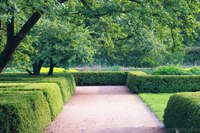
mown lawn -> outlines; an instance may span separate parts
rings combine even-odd
[[[168,101],[171,95],[175,94],[173,93],[163,93],[157,94],[147,93],[143,93],[138,95],[140,96],[140,97],[146,104],[157,117],[162,123],[163,121],[163,117],[164,111],[166,107]]]

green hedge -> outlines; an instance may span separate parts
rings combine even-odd
[[[23,74],[23,73],[21,74],[4,74],[0,76],[0,82],[27,82],[42,83],[46,82],[53,83],[57,83],[60,87],[64,103],[65,103],[70,100],[71,95],[73,95],[75,91],[75,81],[72,75],[73,74],[64,73],[66,74],[54,74],[56,75],[49,77],[51,76],[43,76],[45,75],[37,76],[31,76],[27,74]]]
[[[69,90],[70,90],[72,96],[75,92],[76,90],[76,85],[75,80],[72,74],[70,73],[57,73],[56,75],[55,73],[53,77],[64,77],[66,80],[66,89]]]
[[[127,76],[127,73],[125,72],[74,72],[76,73],[72,73],[75,79],[76,83],[76,85],[82,86],[87,85],[125,85]]]
[[[137,76],[131,73],[129,73],[127,78],[127,82],[126,84],[132,93],[167,93],[180,92],[184,92],[188,91],[190,92],[199,91],[200,89],[200,76],[191,76],[187,75],[177,76],[169,76],[171,75],[166,76],[156,75],[158,76],[148,75],[141,76],[143,75],[137,75]]]
[[[167,106],[165,110],[164,117],[164,121],[165,127],[170,131],[174,131],[171,129],[177,129],[182,133],[182,132],[189,133],[187,132],[195,133],[199,133],[200,129],[200,92],[191,92],[193,93],[188,93],[176,94],[170,97]]]
[[[7,92],[0,91],[0,132],[3,133],[41,133],[45,127],[46,127],[50,124],[51,120],[50,115],[50,110],[47,102],[45,97],[41,91],[30,91],[26,92],[22,91],[17,92],[13,91],[11,92],[5,91]]]
[[[62,111],[63,105],[62,96],[59,87],[56,83],[0,83],[0,91],[43,91],[43,92],[46,97],[47,101],[48,101],[51,112],[51,116],[52,120]]]
[[[184,69],[185,68],[182,68],[178,66],[175,66],[172,65],[168,66],[162,66],[157,68],[152,74],[153,75],[192,75],[192,72]]]

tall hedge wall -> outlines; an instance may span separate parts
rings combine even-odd
[[[131,73],[128,73],[127,81],[126,84],[130,90],[131,92],[136,93],[165,93],[180,92],[184,92],[188,91],[190,92],[199,91],[200,89],[200,76],[192,76],[186,75],[180,76],[174,76],[170,75],[166,76],[156,75],[157,76],[149,75],[135,75]]]
[[[17,92],[13,91],[12,92],[6,91],[7,92],[0,91],[0,132],[3,133],[41,133],[44,128],[49,125],[51,120],[50,115],[50,110],[47,102],[45,97],[41,91],[26,91],[28,92],[21,91]]]
[[[76,85],[80,86],[89,85],[125,85],[127,76],[127,73],[125,72],[74,72],[76,73],[72,73],[75,79],[76,83]]]
[[[52,120],[56,118],[56,117],[62,110],[63,106],[63,102],[61,93],[58,85],[54,83],[0,83],[0,91],[42,91],[46,97],[47,102],[48,101],[51,113],[51,116]]]
[[[200,92],[192,92],[190,93],[186,93],[178,94],[171,96],[168,102],[167,106],[165,110],[164,117],[164,123],[169,132],[171,131],[171,132],[175,131],[172,129],[176,129],[179,130],[180,133],[189,133],[187,132],[195,133],[199,133],[200,129]]]

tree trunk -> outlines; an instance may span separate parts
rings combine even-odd
[[[32,66],[33,66],[33,72],[29,71],[31,70],[26,69],[27,72],[31,75],[40,75],[41,68],[44,62],[45,61],[40,59],[39,62],[35,61]]]
[[[54,67],[57,65],[53,63],[53,59],[51,57],[50,59],[50,63],[48,75],[51,76],[49,75],[53,75]]]

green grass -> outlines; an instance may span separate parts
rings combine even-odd
[[[170,96],[171,96],[175,93],[163,93],[157,94],[147,93],[146,93],[139,94],[140,97],[146,104],[156,116],[162,123],[163,121],[163,119],[164,111],[167,105],[168,99],[169,101]]]

